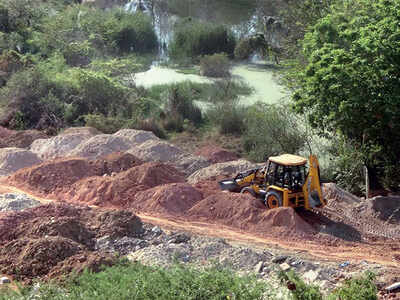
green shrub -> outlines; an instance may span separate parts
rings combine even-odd
[[[92,59],[102,56],[106,54],[117,55],[134,52],[139,53],[145,53],[153,51],[157,49],[157,39],[151,21],[149,17],[141,13],[133,14],[127,13],[120,9],[106,11],[79,5],[75,5],[62,10],[57,15],[44,18],[39,31],[35,33],[30,42],[32,47],[43,54],[49,56],[56,51],[61,51],[70,66],[87,65]]]
[[[229,77],[230,75],[230,71],[231,65],[228,58],[226,54],[212,54],[214,55],[209,55],[203,56],[200,60],[200,74],[204,76],[213,77]]]
[[[165,132],[159,123],[153,118],[148,118],[150,119],[138,120],[135,124],[127,125],[127,128],[131,128],[141,130],[149,131],[153,132],[156,136],[163,139],[167,137],[166,136]]]
[[[294,286],[291,290],[291,295],[293,300],[322,300],[323,298],[318,286],[314,285],[309,285],[304,282],[294,271],[290,270],[289,272],[279,271],[278,276],[283,284],[290,284]]]
[[[376,300],[378,299],[377,295],[378,291],[376,285],[374,284],[375,276],[372,272],[366,272],[364,275],[358,278],[354,278],[350,280],[346,280],[343,285],[339,288],[335,290],[329,295],[327,300],[334,300],[338,299],[345,300]]]
[[[235,100],[229,99],[228,101],[215,103],[212,107],[207,110],[207,116],[211,123],[216,126],[221,134],[230,134],[239,135],[243,133],[245,129],[245,121],[246,115],[244,107],[240,106]]]
[[[199,270],[181,265],[176,265],[166,269],[158,267],[148,267],[135,262],[134,264],[123,264],[108,268],[101,272],[96,274],[85,272],[63,288],[53,285],[45,285],[40,288],[41,299],[139,299],[143,300],[150,299],[178,300],[199,299],[215,300],[220,299],[234,299],[249,300],[262,299],[267,285],[258,281],[253,277],[246,276],[240,277],[228,270],[215,267],[203,270]]]
[[[243,135],[242,140],[245,150],[250,159],[261,162],[265,161],[266,157],[283,153],[289,153],[296,154],[303,146],[306,140],[306,133],[302,131],[299,125],[299,121],[294,113],[290,109],[283,105],[270,105],[262,103],[257,103],[248,108],[246,119],[246,130]]]
[[[254,51],[253,47],[251,46],[250,41],[249,39],[241,39],[237,44],[235,48],[234,53],[235,58],[241,60],[248,60]]]
[[[89,114],[84,116],[85,124],[85,126],[88,126],[93,127],[104,133],[111,134],[116,132],[122,128],[123,128],[125,124],[125,120],[115,117],[107,117],[101,114]]]
[[[209,23],[202,23],[191,19],[187,19],[176,26],[173,38],[169,46],[169,52],[172,59],[178,60],[183,57],[187,57],[196,60],[199,56],[210,55],[217,53],[225,53],[229,56],[233,56],[233,53],[235,45],[235,40],[232,32],[223,26]]]

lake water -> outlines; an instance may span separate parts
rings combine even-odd
[[[136,11],[139,7],[152,17],[153,22],[160,44],[160,48],[158,60],[168,60],[166,49],[173,35],[174,24],[182,18],[194,18],[209,22],[226,25],[232,28],[238,38],[263,30],[265,17],[276,14],[276,1],[272,0],[168,0],[139,1],[135,0],[127,3],[124,7],[129,11]],[[243,63],[236,65],[232,68],[232,74],[235,79],[243,81],[249,85],[254,91],[251,95],[242,98],[242,104],[250,105],[258,101],[269,103],[279,103],[287,96],[287,92],[278,82],[276,76],[277,72],[275,68],[265,63]],[[140,86],[149,87],[153,85],[180,82],[187,80],[203,83],[212,82],[209,78],[197,75],[180,73],[173,69],[160,66],[156,64],[146,72],[135,74],[135,83]]]

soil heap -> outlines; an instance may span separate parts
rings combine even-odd
[[[0,148],[10,147],[23,148],[29,148],[30,146],[33,142],[34,141],[38,139],[48,138],[48,137],[44,132],[36,130],[24,130],[22,131],[15,131],[10,135],[6,136],[0,140]]]
[[[96,239],[107,235],[113,238],[128,236],[129,237],[137,237],[142,231],[142,224],[139,218],[127,211],[104,211],[87,208],[79,208],[64,204],[51,204],[25,210],[21,212],[10,213],[0,218],[0,273],[11,275],[17,280],[29,282],[33,279],[43,278],[44,279],[70,272],[72,269],[80,271],[85,267],[97,272],[101,264],[111,265],[116,259],[108,255],[100,253],[94,251]]]
[[[41,205],[41,204],[38,200],[32,199],[27,196],[23,194],[13,194],[9,193],[2,195],[0,193],[0,212],[17,211],[19,211],[28,208],[35,207]]]
[[[135,194],[159,185],[170,183],[183,182],[184,178],[176,169],[168,165],[156,162],[147,163],[134,167],[115,176],[95,176],[86,178],[77,182],[71,186],[68,192],[63,194],[63,198],[67,201],[78,203],[83,203],[105,207],[129,207],[134,200]]]
[[[313,227],[305,222],[292,208],[279,208],[272,210],[267,210],[264,204],[253,197],[245,194],[220,192],[204,199],[192,207],[187,214],[189,220],[196,220],[226,225],[258,234],[262,235],[265,234],[279,237],[286,236],[304,236],[317,233]]]
[[[85,157],[86,158],[93,159],[116,152],[122,152],[127,150],[130,148],[130,144],[128,140],[124,138],[106,134],[99,134],[101,135],[96,135],[80,144],[73,150],[69,154],[69,156]]]
[[[115,136],[124,138],[128,140],[131,144],[131,146],[136,146],[145,142],[149,140],[159,140],[159,138],[154,135],[153,132],[149,131],[138,130],[132,129],[122,129],[113,134]]]
[[[92,136],[100,134],[102,134],[102,132],[101,132],[95,128],[91,127],[70,127],[61,132],[59,135],[78,134],[92,135]]]
[[[6,176],[20,169],[41,163],[42,161],[37,155],[32,152],[28,150],[16,148],[2,148],[0,151],[0,176]]]
[[[195,172],[188,177],[188,182],[192,184],[202,181],[210,179],[214,180],[215,177],[219,176],[230,177],[234,176],[238,173],[247,170],[258,167],[257,165],[245,160],[241,159],[242,160],[231,161],[223,163],[219,163],[211,165],[205,168],[199,170]]]
[[[179,148],[170,143],[163,141],[159,139],[149,139],[143,143],[133,147],[127,152],[136,156],[144,161],[151,161],[168,162],[174,164],[178,170],[182,172],[187,176],[200,169],[209,166],[210,163],[205,159],[201,157],[186,153]]]
[[[205,158],[209,161],[214,164],[216,163],[220,163],[237,160],[239,159],[239,156],[236,154],[220,147],[212,145],[208,145],[201,147],[197,152],[196,150],[195,155],[201,156]]]
[[[35,140],[32,144],[30,148],[32,152],[36,153],[39,157],[45,160],[58,158],[66,156],[80,144],[94,136],[90,134],[80,133],[72,133],[70,134],[66,134],[60,135],[47,139],[41,139]]]
[[[185,215],[187,211],[202,199],[202,194],[190,185],[186,183],[173,183],[171,184],[161,185],[145,191],[137,193],[131,206],[133,208],[137,211],[150,213],[153,215],[174,215],[178,216]]]
[[[7,128],[0,126],[0,138],[3,142],[3,139],[5,139],[14,134],[16,132],[13,130],[11,130]]]
[[[128,152],[145,161],[152,161],[169,162],[176,161],[177,158],[183,155],[183,151],[177,147],[167,142],[157,139],[159,140],[149,140],[129,150]]]
[[[42,196],[57,195],[69,190],[72,184],[84,178],[94,176],[101,176],[105,174],[117,173],[128,169],[142,163],[142,162],[132,155],[127,153],[114,153],[94,161],[83,158],[63,158],[50,161],[39,164],[32,167],[21,170],[12,175],[7,181],[12,185],[20,187],[36,193]]]

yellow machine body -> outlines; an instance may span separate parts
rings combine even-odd
[[[320,183],[319,164],[317,159],[314,155],[310,155],[308,162],[308,172],[306,172],[307,159],[299,156],[289,154],[285,154],[280,156],[270,157],[265,167],[240,173],[233,179],[221,181],[220,185],[223,190],[228,190],[234,192],[247,192],[264,201],[269,208],[284,207],[302,208],[309,209],[326,205],[326,202],[323,197]],[[280,170],[282,175],[280,178],[277,174]],[[295,176],[297,176],[297,180],[294,180]]]

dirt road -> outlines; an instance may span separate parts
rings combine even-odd
[[[137,215],[145,222],[154,224],[164,228],[170,229],[181,230],[203,235],[223,238],[235,242],[250,244],[257,247],[268,248],[279,248],[289,252],[294,252],[309,256],[321,261],[333,261],[337,262],[350,261],[356,262],[365,261],[376,263],[389,267],[400,267],[400,242],[395,240],[391,242],[348,242],[338,239],[329,246],[325,243],[308,240],[302,240],[280,239],[271,237],[259,236],[255,234],[238,230],[228,226],[199,222],[193,222],[178,218],[170,218],[141,214]],[[22,190],[12,186],[0,184],[0,193],[5,193],[9,192],[16,193],[23,193],[45,204],[55,200],[47,199],[35,196],[30,191]]]

